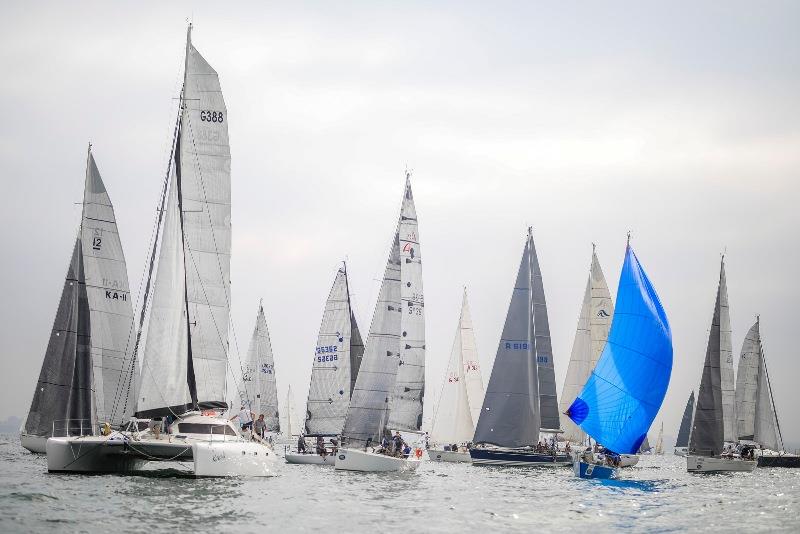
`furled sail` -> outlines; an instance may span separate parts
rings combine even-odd
[[[400,430],[418,429],[421,423],[422,403],[424,392],[424,301],[421,276],[421,260],[416,216],[409,176],[407,175],[401,212],[391,246],[362,361],[354,387],[343,430],[343,436],[351,443],[364,443],[368,440],[377,441],[388,426]]]
[[[609,290],[593,246],[591,266],[570,358],[559,407],[562,414],[566,411],[580,392],[598,361],[606,342],[614,311]],[[562,423],[565,440],[575,443],[583,443],[587,435],[567,417]]]
[[[337,435],[341,433],[349,405],[354,381],[357,375],[363,350],[354,315],[351,307],[346,267],[338,268],[338,270],[327,299],[319,332],[312,365],[312,373],[307,402],[305,428],[307,434]],[[353,334],[357,335],[358,339],[353,338]]]
[[[113,207],[92,154],[88,151],[81,225],[69,266],[61,299],[30,411],[23,432],[35,435],[50,435],[56,422],[57,433],[78,431],[89,434],[96,430],[96,422],[121,423],[130,416],[133,404],[129,397],[130,390],[123,371],[129,367],[128,344],[133,316],[126,267]]]
[[[92,420],[92,366],[90,342],[89,306],[84,276],[83,256],[81,250],[81,238],[77,237],[68,268],[59,304],[34,395],[23,432],[31,435],[50,436],[56,424],[56,434],[74,432],[73,423],[77,424],[79,434],[81,425]]]
[[[400,281],[401,315],[400,334],[398,351],[400,356],[395,383],[390,397],[387,427],[391,429],[408,430],[420,430],[422,423],[423,405],[425,382],[425,314],[422,275],[422,260],[417,217],[410,181],[410,176],[407,172],[405,189],[398,226],[400,261]]]
[[[228,117],[217,74],[191,44],[191,25],[187,37],[185,73],[180,124],[161,237],[158,267],[154,286],[136,412],[141,416],[180,414],[192,408],[225,408],[230,289],[231,214],[230,197],[230,153],[228,139]]]
[[[725,371],[725,361],[731,357],[730,338],[730,323],[724,263],[724,258],[721,264],[720,276],[713,317],[710,330],[704,367],[697,399],[689,447],[694,454],[706,456],[717,456],[722,452],[725,441],[736,441],[736,436],[731,440],[727,432],[728,422],[731,417],[736,421],[732,410],[727,402]],[[730,364],[732,375],[732,360]]]
[[[539,409],[539,381],[534,339],[531,290],[533,280],[532,261],[532,236],[529,229],[504,326],[473,439],[474,443],[484,443],[507,447],[520,447],[537,443],[541,426],[541,415]]]
[[[692,391],[688,400],[684,411],[675,445],[676,448],[681,447],[688,447],[689,443],[689,437],[693,418],[695,398],[694,395],[694,391]]]
[[[736,394],[739,438],[754,441],[773,451],[783,451],[783,444],[773,400],[772,393],[760,336],[760,321],[758,318],[756,322],[749,330],[743,344],[738,370]]]
[[[87,165],[81,228],[81,238],[86,292],[90,314],[90,346],[93,370],[92,374],[96,413],[95,420],[118,425],[129,419],[133,412],[132,391],[127,380],[127,372],[131,365],[129,343],[132,333],[133,313],[126,264],[112,204],[103,182],[91,151],[89,151]]]
[[[437,443],[462,443],[470,441],[474,434],[477,417],[473,418],[472,406],[482,401],[483,392],[474,339],[465,290],[462,301],[462,307],[457,329],[431,430],[431,438]],[[480,414],[480,404],[477,404],[477,413]],[[478,396],[476,400],[471,399]]]
[[[628,245],[618,287],[614,317],[607,342],[596,366],[580,394],[567,411],[567,415],[588,434],[609,449],[618,453],[633,454],[646,439],[648,431],[662,404],[671,375],[673,354],[671,331],[667,317],[656,292],[630,245]]]
[[[274,362],[270,338],[263,307],[260,303],[253,333],[248,350],[247,360],[244,366],[243,381],[246,396],[243,400],[257,416],[264,414],[267,431],[274,432],[279,432],[280,428],[278,408],[278,402]]]

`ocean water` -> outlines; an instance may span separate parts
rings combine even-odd
[[[570,469],[481,467],[464,464],[425,463],[413,474],[370,474],[339,472],[327,467],[278,464],[275,477],[256,479],[195,479],[182,476],[178,469],[161,476],[95,476],[47,474],[45,458],[23,450],[14,436],[0,436],[0,532],[314,532],[330,533],[396,531],[421,533],[434,532],[609,532],[623,530],[633,532],[734,532],[800,532],[800,469],[757,469],[753,474],[689,475],[685,470],[685,459],[671,455],[643,457],[637,467],[622,470],[625,479],[613,482],[589,481],[576,478]]]

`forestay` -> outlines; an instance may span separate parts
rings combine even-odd
[[[533,341],[533,326],[531,292],[532,279],[531,258],[532,238],[530,231],[526,240],[504,326],[488,384],[473,441],[507,447],[520,447],[538,443],[541,424],[539,405],[539,381]]]
[[[306,433],[336,435],[341,433],[349,405],[353,386],[363,353],[363,348],[350,304],[349,287],[346,270],[343,266],[338,270],[327,299],[313,358],[311,379],[307,402],[305,426]]]
[[[245,405],[249,405],[251,410],[258,416],[264,413],[267,431],[276,432],[280,431],[278,407],[278,402],[273,354],[266,320],[263,305],[260,304],[254,329],[249,346],[243,376],[243,382],[246,395],[242,400]]]
[[[598,361],[606,342],[614,311],[609,289],[593,246],[591,266],[586,286],[570,359],[559,406],[560,413],[565,413],[580,392]],[[567,417],[562,423],[564,431],[563,439],[574,443],[583,443],[587,435]]]
[[[636,453],[647,437],[647,432],[660,408],[669,383],[672,368],[673,354],[671,331],[666,314],[655,290],[630,245],[628,245],[618,287],[614,317],[607,342],[598,362],[584,388],[567,411],[567,415],[589,435],[612,451],[628,454]]]

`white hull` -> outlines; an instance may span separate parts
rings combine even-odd
[[[756,461],[728,458],[707,457],[692,455],[687,455],[687,471],[691,473],[737,472],[752,472],[757,465]]]
[[[366,472],[398,472],[415,470],[419,466],[420,460],[412,459],[397,458],[365,451],[353,449],[340,449],[336,456],[335,469],[342,470]]]
[[[688,449],[687,447],[676,447],[674,450],[674,454],[678,456],[683,456],[685,457],[687,455]]]
[[[430,449],[428,451],[428,456],[431,461],[448,462],[462,462],[469,463],[472,461],[469,452],[459,452]]]
[[[48,472],[75,473],[113,473],[130,474],[140,470],[149,460],[192,462],[193,474],[198,477],[269,476],[273,474],[276,457],[271,449],[259,443],[241,440],[215,440],[145,439],[138,441],[127,439],[111,439],[102,436],[62,437],[47,439]]]
[[[638,455],[626,454],[620,454],[620,462],[619,467],[630,467],[634,466],[639,463],[640,458]]]
[[[293,464],[325,465],[334,466],[336,457],[334,454],[323,456],[316,454],[307,454],[292,452],[286,452],[285,457],[286,463]]]
[[[46,453],[46,445],[48,438],[47,436],[38,436],[26,434],[20,434],[20,440],[23,447],[33,453],[44,454]]]

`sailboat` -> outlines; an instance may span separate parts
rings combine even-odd
[[[123,370],[130,366],[128,346],[133,316],[126,266],[113,207],[89,146],[80,229],[74,245],[61,297],[30,409],[20,436],[23,447],[35,453],[46,453],[46,441],[52,436],[77,436],[98,434],[101,424],[117,426],[130,417],[133,405],[126,387]]]
[[[680,456],[686,456],[688,449],[689,439],[694,413],[695,396],[692,390],[684,411],[674,449],[674,454]]]
[[[736,389],[737,428],[739,440],[759,447],[756,452],[758,467],[787,467],[800,468],[800,457],[785,452],[779,423],[760,334],[760,320],[758,316],[755,323],[749,330],[743,343],[739,361]]]
[[[257,417],[263,414],[266,425],[266,432],[271,436],[281,431],[279,414],[274,361],[271,342],[262,303],[260,303],[255,325],[242,375],[243,388],[240,393],[242,406],[247,406]]]
[[[701,473],[739,471],[752,471],[756,466],[756,462],[743,459],[733,454],[730,445],[726,446],[737,441],[732,355],[729,311],[724,261],[724,256],[720,265],[720,274],[714,312],[710,330],[703,372],[699,389],[687,456],[687,471]]]
[[[483,401],[484,392],[473,327],[467,297],[466,287],[464,288],[461,311],[453,345],[432,425],[430,438],[438,445],[428,450],[428,457],[435,461],[460,462],[470,462],[471,458],[467,448],[461,452],[457,449],[472,440]]]
[[[192,45],[190,24],[187,33],[185,68],[180,110],[158,216],[156,240],[152,249],[136,344],[124,384],[136,392],[135,419],[125,432],[112,432],[102,436],[50,438],[46,445],[49,472],[130,472],[153,460],[192,462],[194,476],[265,476],[271,474],[275,457],[271,449],[261,442],[246,440],[222,413],[225,409],[230,292],[231,215],[230,150],[228,140],[228,117],[217,73]],[[140,375],[135,385],[129,385],[137,376],[135,362],[145,316],[148,320]],[[158,251],[156,275],[150,296],[151,279]]]
[[[618,478],[618,470],[614,463],[614,455],[635,453],[647,437],[647,433],[661,406],[669,383],[672,367],[673,355],[671,331],[667,317],[656,292],[628,241],[618,287],[614,318],[606,345],[589,379],[566,413],[585,432],[613,454],[595,455],[588,448],[574,462],[575,474],[582,478]]]
[[[525,466],[566,466],[571,464],[571,456],[555,448],[555,437],[549,447],[539,443],[540,433],[556,434],[561,432],[548,320],[543,284],[531,228],[529,228],[505,323],[473,440],[476,446],[470,449],[472,463],[482,465]]]
[[[422,280],[422,261],[417,216],[410,181],[410,173],[407,172],[401,210],[392,242],[363,357],[353,390],[342,433],[343,448],[338,451],[335,464],[336,470],[371,471],[400,471],[414,469],[419,465],[417,454],[405,458],[381,454],[370,448],[379,444],[391,431],[418,432],[422,423],[425,359],[425,313]]]
[[[351,304],[346,263],[338,270],[327,299],[313,357],[312,372],[307,401],[304,435],[310,437],[334,438],[340,436],[342,431],[364,351],[364,346]],[[289,463],[333,465],[336,456],[302,452],[286,452],[285,459]]]
[[[662,421],[654,450],[654,454],[659,455],[663,455],[663,421]]]

